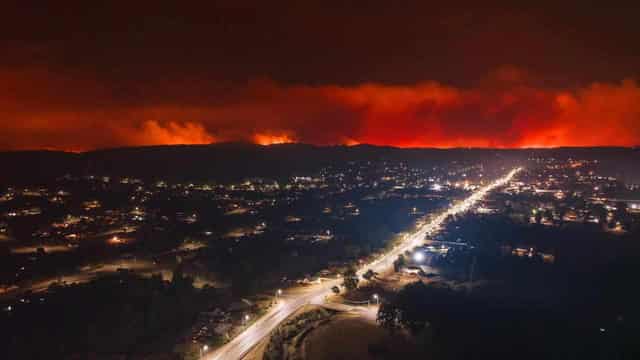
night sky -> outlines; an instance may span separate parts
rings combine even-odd
[[[582,1],[514,8],[482,3],[483,7],[443,7],[427,1],[290,1],[204,1],[202,7],[186,1],[164,6],[161,2],[115,1],[50,2],[48,6],[27,5],[25,1],[2,5],[0,19],[0,149],[55,149],[77,151],[111,147],[163,144],[194,144],[242,140],[264,144],[293,141],[324,145],[365,143],[410,147],[506,147],[620,145],[640,145],[640,6],[603,3],[597,6]]]

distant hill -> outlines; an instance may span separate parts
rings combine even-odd
[[[426,148],[404,149],[385,146],[362,145],[352,146],[319,146],[304,144],[285,144],[266,146],[236,142],[205,145],[151,146],[98,150],[78,154],[52,151],[34,151],[0,152],[0,160],[3,170],[0,174],[0,184],[31,184],[44,183],[66,174],[87,175],[133,176],[145,179],[192,180],[213,180],[223,182],[249,177],[264,177],[279,178],[299,173],[309,173],[324,165],[343,164],[348,161],[377,160],[402,160],[413,166],[429,166],[444,162],[483,159],[488,163],[497,160],[509,163],[522,161],[529,157],[541,155],[561,158],[620,159],[629,164],[639,159],[639,149],[625,148],[569,148],[508,150],[486,149],[432,149]],[[620,161],[615,166],[623,166]]]

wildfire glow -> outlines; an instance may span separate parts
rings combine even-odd
[[[480,85],[470,88],[461,88],[430,81],[406,85],[374,84],[313,86],[282,84],[266,79],[236,86],[233,96],[225,97],[212,88],[210,96],[219,99],[214,103],[190,102],[186,93],[184,103],[176,104],[162,98],[160,90],[153,102],[130,103],[108,98],[100,85],[56,76],[45,72],[4,73],[0,72],[0,140],[0,150],[49,149],[83,151],[101,148],[125,146],[193,144],[231,141],[249,141],[263,145],[298,142],[320,145],[348,145],[367,144],[403,147],[484,147],[507,148],[572,146],[637,146],[640,142],[640,86],[632,79],[616,83],[595,83],[585,87],[570,89],[544,88],[523,83],[513,84],[513,77],[497,77],[498,85]],[[61,93],[59,88],[70,89]]]
[[[119,245],[125,243],[125,240],[117,236],[114,236],[110,238],[109,239],[107,242],[112,245]]]
[[[281,135],[254,134],[253,141],[257,144],[265,146],[269,145],[291,143],[295,142],[291,137],[285,134]]]

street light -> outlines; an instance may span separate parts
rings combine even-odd
[[[207,346],[206,344],[202,346],[200,350],[200,357],[202,358],[204,355],[208,350],[209,349],[208,344]]]
[[[280,296],[282,295],[282,291],[283,290],[279,289],[276,291],[276,297]]]
[[[422,252],[418,251],[414,253],[413,258],[414,261],[420,263],[418,262],[422,262],[424,259],[424,254]]]
[[[377,305],[379,305],[379,295],[377,294],[373,294],[373,298],[376,302]]]

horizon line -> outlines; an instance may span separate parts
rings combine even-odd
[[[353,148],[366,146],[378,148],[390,148],[400,150],[487,150],[510,151],[543,150],[572,149],[605,149],[609,148],[634,149],[639,148],[640,145],[624,146],[626,145],[604,145],[548,146],[534,146],[512,147],[471,146],[467,147],[463,146],[444,147],[432,146],[407,146],[383,145],[367,143],[349,144],[316,144],[300,142],[288,142],[269,144],[263,144],[247,141],[224,141],[219,142],[200,144],[158,144],[108,147],[84,150],[59,149],[47,147],[27,149],[0,149],[0,153],[42,152],[51,152],[71,154],[84,154],[105,151],[113,151],[130,149],[134,149],[180,147],[200,147],[239,144],[265,148],[281,146],[300,145],[321,148],[335,148],[339,147],[348,148]]]

